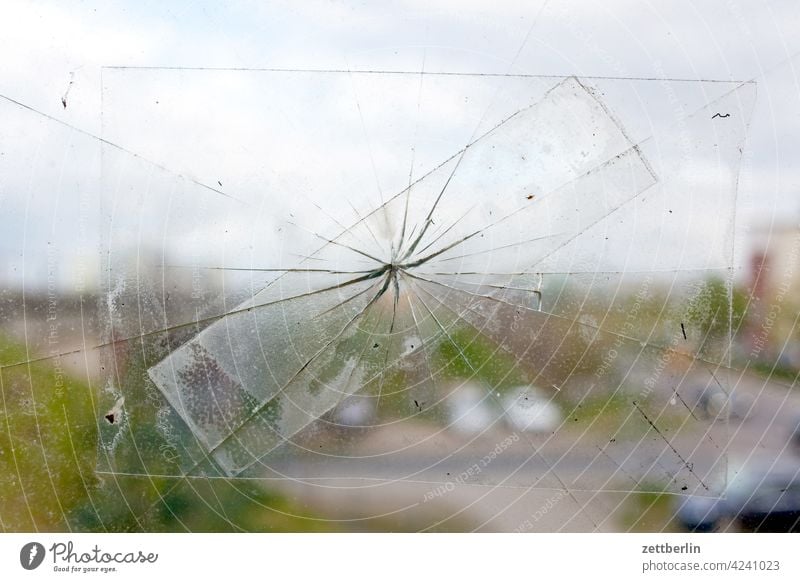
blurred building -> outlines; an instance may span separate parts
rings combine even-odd
[[[800,335],[795,324],[800,306],[800,220],[793,223],[788,222],[776,225],[764,225],[752,229],[749,244],[748,274],[746,283],[750,297],[746,322],[740,336],[744,339],[745,356],[749,359],[775,362],[794,369],[800,369]]]

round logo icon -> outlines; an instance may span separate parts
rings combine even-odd
[[[37,542],[29,542],[23,546],[20,552],[20,562],[23,568],[27,570],[33,570],[40,566],[45,557],[45,549],[43,545]]]

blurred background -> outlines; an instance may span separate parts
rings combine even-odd
[[[800,528],[800,405],[796,386],[800,365],[800,213],[797,159],[800,93],[795,72],[800,11],[790,2],[672,2],[668,5],[504,2],[369,3],[323,1],[230,3],[4,2],[0,29],[0,207],[4,223],[0,233],[0,528],[7,531],[791,531]],[[506,306],[475,319],[452,317],[447,341],[430,342],[411,367],[394,366],[375,384],[336,402],[269,456],[235,474],[204,455],[203,432],[169,402],[150,370],[224,314],[244,304],[274,275],[170,268],[177,265],[286,265],[286,253],[299,252],[301,238],[265,238],[292,218],[316,228],[319,215],[298,215],[284,184],[361,184],[348,168],[337,183],[321,169],[359,160],[365,176],[383,175],[382,144],[419,138],[416,128],[393,119],[383,135],[370,126],[371,107],[389,106],[375,80],[359,79],[352,134],[327,136],[321,122],[298,127],[305,140],[265,136],[252,111],[270,110],[269,90],[325,116],[338,94],[312,92],[295,76],[282,85],[265,76],[257,92],[237,75],[203,76],[172,69],[258,69],[461,73],[579,76],[611,107],[635,142],[650,135],[670,135],[681,147],[644,150],[660,168],[682,167],[682,155],[706,159],[680,138],[695,135],[681,120],[732,93],[744,116],[742,137],[711,129],[706,147],[732,154],[689,172],[682,194],[665,187],[634,215],[590,234],[586,248],[612,238],[607,247],[524,277],[521,297],[504,288]],[[430,141],[401,170],[423,176],[426,159],[463,147],[492,99],[489,81],[463,93],[473,101],[457,110],[452,96],[410,92],[410,103],[430,106],[430,119],[463,120]],[[228,376],[211,360],[182,383],[195,388],[225,384]],[[738,91],[749,81],[757,87],[751,114]],[[317,140],[314,169],[294,160]],[[242,211],[228,196],[261,201],[258,212]],[[355,198],[353,219],[370,209]],[[179,223],[181,236],[159,238]],[[530,313],[513,308],[528,301]]]

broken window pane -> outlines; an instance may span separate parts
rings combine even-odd
[[[319,487],[408,487],[391,501],[398,510],[412,502],[435,505],[452,489],[471,499],[485,488],[506,488],[508,504],[533,489],[569,505],[575,528],[600,528],[620,500],[603,492],[638,491],[666,481],[669,491],[715,496],[724,480],[731,308],[729,303],[737,170],[755,92],[753,84],[539,77],[333,72],[121,69],[104,71],[103,137],[136,153],[103,146],[104,290],[105,376],[99,474],[274,481],[300,497]],[[711,391],[724,395],[709,405]]]

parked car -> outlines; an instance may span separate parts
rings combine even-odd
[[[564,417],[558,405],[545,395],[542,391],[531,385],[523,385],[506,390],[502,397],[487,392],[488,388],[474,382],[467,382],[454,390],[448,397],[447,402],[450,428],[466,434],[475,434],[483,432],[491,426],[501,427],[497,421],[502,418],[506,426],[516,431],[539,432],[551,432],[559,427]]]
[[[800,463],[786,461],[778,467],[768,465],[742,469],[724,488],[718,497],[690,496],[680,501],[675,517],[689,531],[704,532],[717,530],[724,520],[733,520],[743,530],[757,532],[800,532]]]
[[[707,385],[695,389],[696,398],[695,413],[699,418],[707,420],[721,420],[742,421],[746,418],[751,407],[752,401],[746,397],[735,394],[727,394],[721,387],[714,385]]]
[[[376,399],[372,397],[360,395],[352,395],[347,398],[336,407],[332,413],[332,421],[341,427],[362,428],[370,426],[375,422],[376,410]]]
[[[800,417],[796,417],[794,421],[790,436],[790,444],[796,451],[800,451]]]
[[[448,413],[449,428],[461,433],[470,435],[484,432],[498,420],[500,413],[495,405],[493,397],[487,393],[487,388],[477,383],[465,382],[452,391],[448,396],[446,402]]]
[[[557,404],[540,390],[532,386],[520,386],[509,391],[504,398],[503,402],[506,421],[512,429],[521,431],[538,432],[550,432],[555,430],[561,425],[563,418],[562,412]]]

